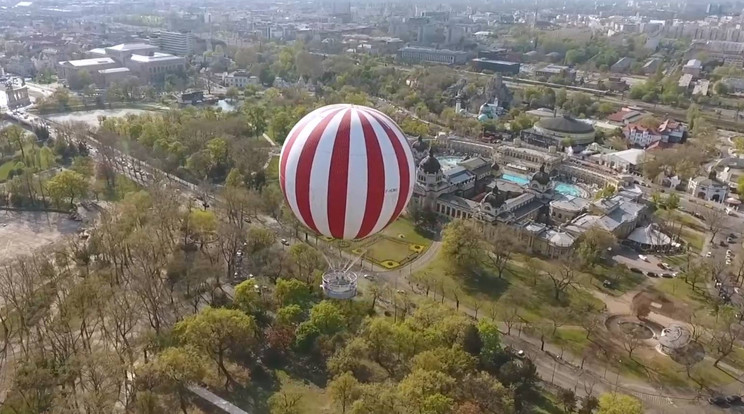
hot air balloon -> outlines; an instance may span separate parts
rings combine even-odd
[[[380,232],[400,215],[410,200],[413,190],[415,168],[412,153],[405,136],[395,122],[380,111],[360,105],[339,104],[321,107],[304,116],[290,131],[282,148],[279,166],[280,185],[287,203],[299,221],[313,231],[332,238],[348,240],[361,239]]]

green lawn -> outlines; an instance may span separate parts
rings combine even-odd
[[[427,247],[431,245],[432,241],[431,239],[417,232],[412,221],[405,217],[399,217],[396,221],[390,224],[382,233],[383,234],[406,242],[410,244],[418,244]]]
[[[350,242],[337,240],[333,242],[339,247],[356,255],[363,254],[364,259],[385,267],[389,269],[393,269],[414,259],[431,245],[432,240],[417,232],[412,222],[407,217],[400,217],[379,234],[375,235],[363,240]],[[325,241],[332,241],[330,238]]]
[[[551,341],[552,342],[563,349],[572,353],[575,355],[581,355],[590,342],[586,337],[586,332],[583,328],[577,327],[560,327],[556,332]]]
[[[691,246],[694,250],[698,252],[702,251],[705,239],[705,234],[687,227],[682,229],[680,236],[683,240]]]
[[[655,287],[659,291],[695,307],[703,307],[708,305],[704,295],[705,285],[704,279],[697,283],[693,291],[691,284],[686,283],[682,277],[678,277],[671,279],[666,279],[666,278],[659,280]]]
[[[6,181],[11,170],[13,169],[17,162],[16,160],[10,160],[0,165],[0,182],[2,181]]]
[[[534,322],[551,317],[567,308],[569,304],[582,308],[590,306],[599,309],[603,308],[603,303],[588,292],[584,288],[569,289],[561,295],[560,299],[556,300],[553,285],[549,278],[544,275],[538,277],[536,284],[531,275],[518,266],[518,262],[511,264],[501,279],[492,271],[488,269],[479,276],[453,276],[446,271],[447,265],[442,256],[438,255],[436,259],[431,261],[425,268],[418,271],[414,276],[419,277],[426,275],[435,280],[443,280],[446,287],[445,295],[452,299],[452,293],[456,288],[462,291],[461,300],[467,303],[479,302],[484,309],[493,308],[515,307],[519,309],[520,316],[529,322]],[[566,322],[570,324],[577,324],[579,320],[573,320],[571,314],[564,312],[568,317]],[[579,277],[577,284],[583,286],[589,282],[583,277]]]

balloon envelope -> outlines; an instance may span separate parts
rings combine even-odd
[[[287,203],[299,221],[312,230],[325,236],[341,239],[360,239],[379,232],[399,216],[411,198],[414,182],[414,161],[407,139],[395,122],[380,111],[359,105],[338,104],[319,108],[302,118],[289,133],[282,148],[279,166],[280,185]]]

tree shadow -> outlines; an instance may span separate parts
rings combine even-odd
[[[481,270],[472,274],[462,277],[464,284],[463,288],[466,292],[472,294],[477,293],[486,295],[492,300],[497,300],[509,289],[511,282],[505,277],[499,279],[498,275],[482,268]]]
[[[552,400],[546,397],[545,394],[548,391],[543,389],[536,397],[532,403],[534,406],[542,410],[543,412],[551,414],[565,414],[565,411]]]

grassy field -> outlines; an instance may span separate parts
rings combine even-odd
[[[457,289],[462,291],[461,300],[467,303],[481,303],[484,309],[491,307],[497,308],[516,307],[519,311],[520,316],[530,323],[553,317],[557,314],[566,315],[567,323],[577,323],[568,312],[564,312],[570,304],[580,308],[585,308],[589,306],[599,309],[603,308],[603,303],[584,289],[569,289],[561,295],[560,299],[556,300],[552,283],[545,275],[538,277],[536,282],[519,264],[518,260],[504,272],[503,278],[499,278],[496,274],[488,269],[478,276],[453,276],[446,271],[447,267],[444,259],[440,255],[416,275],[426,274],[436,280],[442,280],[447,288],[444,295],[452,298],[452,290]],[[580,275],[577,282],[581,286],[590,286],[590,281]]]
[[[0,182],[2,181],[6,181],[11,170],[13,169],[17,162],[16,160],[10,160],[0,165]]]
[[[417,232],[412,222],[407,217],[400,217],[379,234],[363,240],[351,242],[334,241],[342,248],[356,255],[362,254],[364,259],[390,269],[394,269],[407,262],[414,259],[431,245],[432,240],[424,235]]]

